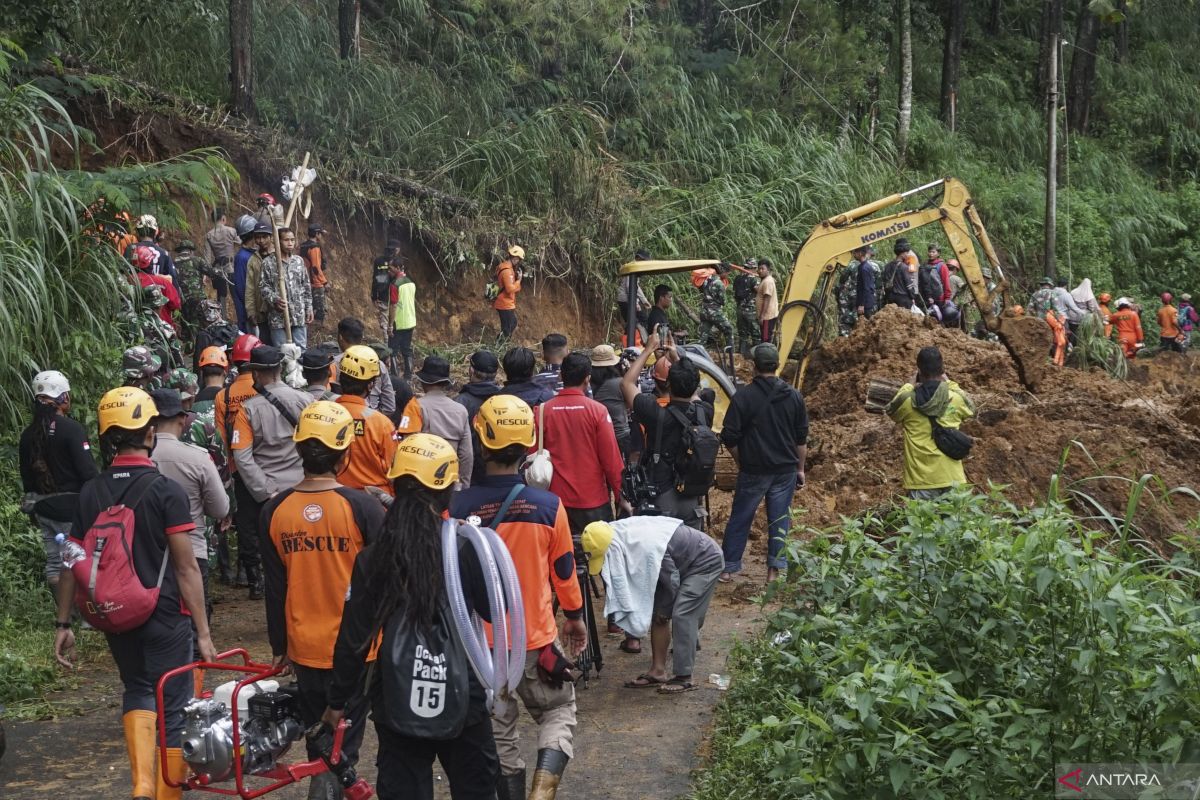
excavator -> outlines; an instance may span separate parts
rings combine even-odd
[[[820,345],[826,329],[824,322],[836,274],[854,249],[911,234],[923,226],[938,224],[951,245],[986,328],[1000,339],[1014,361],[1021,383],[1032,393],[1045,378],[1051,335],[1049,327],[1042,319],[1006,316],[996,309],[1011,306],[1008,281],[969,191],[961,181],[949,176],[850,210],[817,223],[800,249],[780,300],[779,351],[797,362],[795,369],[784,371],[799,388],[811,356]],[[691,343],[684,348],[700,369],[702,387],[714,389],[716,400],[714,429],[719,430],[728,404],[737,388],[735,377],[716,363],[704,349]],[[716,260],[682,260],[678,261],[634,261],[621,266],[618,275],[628,280],[629,297],[637,297],[637,279],[715,266]],[[879,212],[904,203],[912,198],[923,200],[918,207],[876,217]],[[626,324],[628,341],[635,341],[637,320],[632,306]],[[983,268],[976,250],[976,244],[986,257],[991,273]]]

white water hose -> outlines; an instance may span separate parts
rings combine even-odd
[[[443,571],[455,628],[477,677],[487,691],[490,709],[506,704],[523,675],[526,652],[526,639],[522,597],[515,567],[506,546],[495,531],[453,519],[443,521],[442,533]],[[458,558],[459,536],[465,538],[474,548],[481,566],[487,590],[494,642],[489,652],[482,619],[466,607]]]

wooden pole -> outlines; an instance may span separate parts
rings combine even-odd
[[[280,243],[280,228],[276,223],[275,213],[271,215],[278,275],[278,291],[284,305],[282,312],[284,320],[284,330],[287,343],[293,343],[290,309],[288,302],[285,269]],[[289,227],[302,190],[297,180],[293,190],[293,194],[284,221],[283,227]],[[310,153],[306,152],[302,163],[301,176],[307,168]]]
[[[1056,228],[1057,156],[1058,52],[1060,46],[1060,35],[1055,31],[1047,70],[1047,154],[1046,177],[1046,200],[1044,232],[1045,247],[1044,254],[1045,274],[1052,279],[1056,278]]]

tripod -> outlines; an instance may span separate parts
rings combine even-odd
[[[586,552],[577,545],[575,551],[576,572],[583,603],[582,608],[583,617],[587,630],[587,645],[575,661],[576,665],[582,674],[580,680],[583,688],[588,688],[594,668],[597,680],[603,665],[603,656],[600,645],[600,638],[595,616],[595,601],[600,594],[593,576],[588,575],[588,558]],[[559,604],[557,596],[554,601],[554,609],[558,610]]]

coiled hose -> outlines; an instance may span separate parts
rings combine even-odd
[[[507,704],[523,674],[526,651],[526,639],[522,597],[515,567],[506,546],[495,531],[449,518],[442,525],[442,545],[444,577],[455,628],[475,673],[487,692],[489,709]],[[467,608],[459,569],[458,536],[464,537],[476,550],[486,584],[493,632],[493,643],[490,652],[482,620]]]

